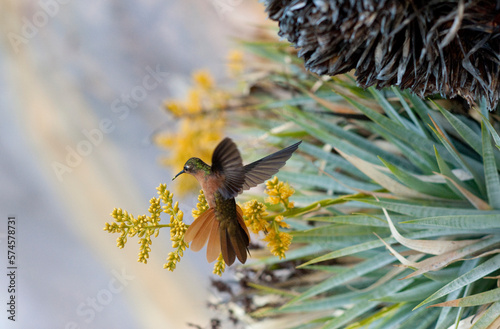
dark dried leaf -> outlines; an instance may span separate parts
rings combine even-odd
[[[490,110],[496,108],[500,94],[500,1],[472,0],[445,1],[441,0],[362,0],[267,0],[267,10],[270,18],[279,22],[280,30],[279,34],[299,48],[298,55],[304,58],[306,68],[317,74],[335,75],[354,70],[359,84],[365,88],[373,85],[379,88],[395,85],[403,89],[409,89],[422,97],[438,93],[447,98],[464,97],[470,105],[484,98]]]

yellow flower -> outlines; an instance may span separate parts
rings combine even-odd
[[[286,209],[290,209],[294,207],[294,203],[289,201],[289,197],[293,195],[295,191],[288,183],[284,183],[278,180],[276,176],[270,180],[266,182],[266,188],[265,192],[270,196],[265,201],[272,204],[276,204],[283,203]]]
[[[226,121],[224,110],[230,97],[228,92],[215,89],[214,80],[208,70],[199,70],[192,74],[193,85],[188,91],[185,101],[171,100],[165,102],[165,108],[179,119],[178,128],[175,132],[169,132],[156,136],[155,141],[158,145],[167,149],[170,153],[161,161],[166,165],[172,167],[176,173],[190,156],[195,156],[205,161],[210,159],[215,145],[223,138]],[[199,186],[195,179],[182,177],[178,192],[182,194],[192,191]]]
[[[186,118],[181,121],[178,132],[174,134],[168,134],[157,136],[156,141],[157,144],[169,150],[169,156],[162,159],[163,164],[173,168],[175,173],[181,170],[187,160],[191,156],[196,156],[205,161],[209,162],[215,145],[222,139],[225,122],[223,117],[215,118],[201,117],[195,118]],[[178,192],[182,194],[200,189],[197,180],[188,175],[184,175],[179,178],[179,187]]]
[[[186,228],[182,220],[182,213],[178,208],[177,203],[172,209],[172,202],[173,194],[168,191],[165,184],[162,184],[157,188],[159,197],[150,199],[150,206],[148,210],[151,216],[142,215],[135,217],[128,212],[116,207],[110,215],[116,220],[112,223],[105,223],[104,230],[110,233],[121,233],[117,240],[117,246],[122,249],[127,241],[127,237],[132,237],[137,236],[139,239],[138,243],[140,244],[138,261],[146,264],[151,250],[150,246],[152,243],[151,237],[157,237],[159,233],[160,228],[168,225],[160,225],[160,216],[162,212],[170,212],[176,217],[175,221],[171,222],[171,236],[174,229],[175,241],[176,247],[185,248],[185,244],[182,240]],[[161,201],[167,206],[161,206]]]
[[[204,194],[203,190],[200,190],[198,198],[198,202],[195,209],[192,209],[192,215],[194,219],[198,218],[201,214],[205,212],[209,207],[205,197]]]
[[[167,269],[170,271],[174,271],[176,267],[177,262],[181,261],[180,260],[180,256],[179,253],[171,252],[169,252],[167,258],[167,263],[164,264],[163,268]]]
[[[285,253],[288,249],[290,245],[292,240],[292,236],[287,233],[274,230],[270,230],[266,236],[263,240],[268,242],[267,246],[273,255],[281,257],[279,259],[285,258]]]
[[[202,104],[201,91],[198,89],[189,89],[188,94],[187,101],[185,105],[187,113],[192,114],[196,114],[201,112],[202,110]]]
[[[254,233],[258,233],[262,231],[266,232],[270,224],[263,218],[268,215],[266,211],[266,206],[262,203],[261,203],[256,200],[252,200],[247,202],[243,205],[242,210],[244,215],[245,223],[250,230]]]
[[[207,91],[213,88],[214,86],[214,80],[209,71],[207,70],[196,70],[192,75],[192,77],[196,85],[200,87],[203,90]]]
[[[290,228],[290,225],[284,221],[284,217],[283,215],[279,215],[275,217],[274,220],[279,226],[279,227],[286,228]]]
[[[172,206],[173,200],[173,194],[167,190],[165,184],[162,184],[157,188],[160,199],[166,204],[162,207],[164,212],[170,215],[170,235],[172,243],[172,247],[176,250],[168,254],[167,263],[165,263],[163,267],[172,271],[176,268],[176,264],[180,261],[184,251],[188,246],[186,242],[184,242],[184,235],[187,229],[186,225],[183,221],[183,212],[179,209],[178,202],[175,202]]]
[[[220,254],[216,261],[214,265],[213,273],[217,275],[221,276],[222,274],[225,270],[226,265],[223,258],[222,254]]]
[[[172,100],[173,101],[166,101],[164,105],[167,110],[175,116],[178,117],[182,115],[185,111],[185,109],[183,105],[180,102]]]
[[[267,245],[271,253],[281,258],[285,258],[285,252],[288,250],[291,243],[292,237],[289,233],[281,232],[279,228],[290,228],[289,224],[285,222],[285,218],[282,214],[274,215],[274,218],[271,220],[267,218],[266,205],[255,200],[252,200],[245,203],[242,208],[244,216],[245,223],[250,230],[254,233],[265,232],[266,234],[264,241],[268,242]],[[285,211],[294,207],[293,202],[289,201],[289,197],[293,195],[294,191],[287,183],[280,182],[276,176],[274,178],[266,182],[266,192],[269,196],[265,201],[272,204],[284,203]]]
[[[243,54],[241,51],[237,50],[231,50],[228,55],[227,58],[227,64],[228,70],[230,75],[235,76],[240,75],[243,71],[244,67],[243,62]]]

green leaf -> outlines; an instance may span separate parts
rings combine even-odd
[[[438,104],[434,103],[443,115],[451,124],[460,135],[464,142],[468,143],[479,155],[483,155],[484,139],[487,132],[482,128],[482,137],[475,132],[466,124],[459,119],[448,111],[444,109]],[[500,166],[500,153],[496,152],[492,154],[496,163],[496,166]]]
[[[492,304],[480,317],[476,323],[470,328],[472,329],[487,329],[492,323],[498,319],[500,312],[500,302],[495,302],[497,303]]]
[[[387,142],[392,144],[401,150],[401,153],[412,163],[420,169],[422,173],[430,174],[434,171],[437,171],[438,168],[433,157],[431,157],[427,154],[409,145],[405,142],[400,140],[381,127],[376,124],[369,122],[365,123],[358,123],[366,129],[383,137]]]
[[[323,329],[334,329],[342,327],[347,324],[351,321],[359,316],[364,314],[368,311],[374,308],[378,305],[378,302],[368,301],[370,300],[365,300],[355,304],[353,307],[345,311],[339,316],[333,319],[326,322],[324,326],[320,327]]]
[[[447,308],[443,308],[440,312],[439,317],[436,324],[436,329],[444,329],[449,327],[453,322],[453,317],[455,317],[460,313],[458,309]],[[464,261],[459,270],[459,276],[469,271],[473,268],[478,264],[479,260],[478,258],[470,260]],[[447,300],[452,300],[457,298],[461,294],[463,289],[458,289],[453,292],[447,295]],[[471,284],[464,289],[466,294],[471,286]]]
[[[316,104],[316,100],[312,99],[309,95],[300,95],[299,96],[290,98],[291,99],[277,100],[273,99],[270,101],[263,104],[258,105],[259,108],[267,109],[280,108],[287,106],[310,106]],[[318,97],[330,102],[334,103],[342,100],[342,97],[333,93],[330,90],[325,92],[319,92],[314,95],[318,96]]]
[[[374,240],[352,245],[320,256],[313,259],[305,263],[300,265],[299,268],[307,267],[308,265],[341,257],[346,256],[373,249],[378,248],[383,246],[383,243],[378,239],[374,239]],[[386,242],[389,243],[394,243],[397,241],[393,238],[389,238]]]
[[[432,305],[429,307],[464,307],[477,306],[487,304],[494,302],[500,301],[500,288],[499,288],[473,295],[466,297],[453,300],[437,304]]]
[[[485,184],[482,178],[482,172],[483,168],[482,164],[471,158],[461,154],[455,149],[448,139],[446,139],[435,129],[431,128],[435,133],[447,150],[450,155],[454,158],[461,168],[468,172],[472,174],[481,194],[485,194]],[[456,183],[462,186],[457,179],[453,179]],[[443,153],[439,153],[443,157]],[[439,152],[435,151],[436,154]]]
[[[426,281],[426,282],[418,284],[406,290],[389,296],[385,296],[377,299],[379,301],[395,303],[404,302],[409,302],[420,301],[424,299],[430,295],[438,289],[439,289],[445,285],[441,282],[433,281]]]
[[[329,177],[325,175],[319,175],[303,173],[296,173],[281,171],[277,175],[280,180],[309,187],[314,187],[321,188],[326,190],[330,190],[336,193],[342,193],[351,194],[357,192],[342,185],[336,181]]]
[[[406,320],[413,315],[412,311],[413,307],[417,304],[413,303],[398,303],[399,307],[390,313],[380,319],[376,326],[370,326],[370,328],[378,329],[395,328],[401,328],[400,324]],[[365,328],[364,326],[360,328]]]
[[[415,189],[415,190],[432,196],[444,198],[452,198],[457,197],[451,191],[441,184],[429,183],[423,181],[411,174],[404,171],[389,163],[383,159],[379,157],[379,158],[390,171],[403,183],[410,188]]]
[[[448,207],[437,207],[430,204],[430,202],[421,202],[419,203],[407,201],[402,202],[400,201],[380,199],[380,201],[378,201],[371,199],[356,198],[355,200],[370,204],[406,215],[410,216],[419,217],[449,216],[452,215],[465,215],[488,214],[500,214],[500,211],[496,210],[484,211],[480,211],[476,209],[466,208],[461,208],[457,205]]]
[[[487,127],[495,142],[497,148],[500,150],[500,137],[498,133],[493,126],[492,126],[487,117],[486,117],[481,113],[478,111],[477,113],[481,116],[482,120],[482,123]]]
[[[458,133],[462,137],[462,141],[467,142],[478,155],[482,154],[481,137],[468,126],[447,110],[443,109],[438,103],[432,102],[438,109],[441,113],[453,127]]]
[[[423,99],[416,95],[412,91],[407,90],[403,93],[413,106],[412,108],[417,114],[419,116],[422,127],[426,127],[432,126],[432,122],[429,116],[433,111],[427,104]],[[429,140],[431,138],[429,134],[425,134]]]
[[[370,162],[361,159],[355,156],[347,154],[339,150],[338,151],[343,157],[376,182],[381,186],[391,192],[397,195],[408,198],[425,199],[431,198],[429,196],[425,195],[405,186],[382,172],[383,167],[378,166]]]
[[[354,291],[341,294],[336,294],[335,296],[324,298],[307,301],[300,303],[290,305],[286,305],[280,308],[275,309],[271,312],[274,314],[285,313],[300,312],[304,312],[321,311],[343,306],[347,303],[354,302],[354,299],[364,294],[363,292],[359,291]]]
[[[305,236],[317,236],[344,237],[366,235],[373,236],[373,233],[381,234],[385,235],[390,233],[390,230],[386,227],[355,226],[351,225],[332,224],[328,225],[323,225],[319,227],[307,230],[290,232],[294,237]]]
[[[420,150],[430,155],[433,155],[433,150],[435,146],[441,154],[446,154],[442,156],[448,161],[452,163],[456,163],[456,159],[451,156],[445,151],[445,147],[429,139],[424,138],[419,134],[411,130],[406,129],[382,115],[355,101],[348,98],[344,98],[350,103],[361,111],[380,126],[388,132],[399,138],[415,148]],[[381,154],[377,155],[382,155],[385,159],[386,157]]]
[[[272,42],[258,42],[244,41],[240,41],[243,46],[248,50],[261,57],[268,59],[273,62],[281,63],[285,63],[285,57],[289,57],[284,52],[279,49],[288,47],[287,43],[274,41]]]
[[[468,185],[467,187],[464,182],[457,178],[456,176],[445,161],[442,158],[439,153],[435,149],[435,155],[441,174],[445,177],[447,177],[461,187],[466,190],[468,189]],[[459,188],[455,186],[451,181],[445,180],[448,187],[458,196],[462,197],[464,199],[468,199],[463,194]]]
[[[394,86],[390,87],[394,93],[398,98],[401,104],[413,123],[414,125],[414,130],[416,130],[422,136],[428,138],[427,132],[425,130],[422,126],[422,122],[418,120],[414,113],[415,112],[411,110],[409,105],[404,98],[402,94],[398,88]]]
[[[307,218],[307,220],[312,221],[329,222],[341,224],[345,224],[365,226],[369,226],[388,227],[387,221],[381,217],[375,215],[353,214],[351,215],[325,216],[316,216]],[[394,216],[390,218],[392,218],[395,223],[405,222],[411,220],[411,217],[405,216]]]
[[[373,308],[377,306],[380,302],[371,300],[370,299],[393,294],[411,284],[413,280],[405,281],[397,280],[393,280],[385,284],[376,288],[372,291],[363,296],[358,297],[358,301],[354,305],[353,307],[347,310],[339,316],[327,322],[322,328],[329,329],[338,328],[348,323],[360,315]]]
[[[329,169],[325,169],[324,172],[331,177],[335,179],[340,183],[346,187],[358,190],[369,191],[373,191],[381,189],[380,185],[373,183],[368,177],[365,182],[351,178],[338,172],[335,172]]]
[[[393,256],[389,254],[382,253],[377,256],[362,262],[354,266],[347,271],[343,273],[325,280],[309,289],[297,297],[292,300],[286,305],[295,303],[310,298],[335,287],[343,284],[355,278],[363,275],[380,268],[393,262],[396,260]]]
[[[494,150],[492,147],[490,138],[485,126],[482,123],[482,145],[483,155],[484,171],[486,186],[487,193],[490,206],[495,209],[500,209],[500,177],[498,172],[497,165],[494,158]]]
[[[426,312],[422,311],[423,312],[414,312],[410,313],[412,316],[402,323],[401,324],[401,328],[406,328],[419,329],[430,328],[430,325],[435,321],[439,314],[439,311],[432,311],[426,310]]]
[[[300,147],[300,151],[304,152],[320,160],[324,160],[329,166],[333,166],[334,168],[338,168],[348,173],[352,174],[361,178],[367,179],[366,175],[365,175],[354,166],[346,160],[339,155],[328,152],[323,149],[309,143],[303,141]]]
[[[253,261],[254,260],[240,266],[244,267],[250,267],[258,265],[271,265],[297,259],[300,259],[306,257],[310,257],[311,255],[315,255],[325,250],[322,246],[311,244],[303,247],[287,251],[286,254],[286,259],[280,259],[279,257],[275,256],[270,257]]]
[[[349,153],[350,154],[354,154],[359,157],[366,160],[372,160],[378,163],[378,159],[372,154],[363,150],[356,146],[330,134],[323,130],[316,127],[310,123],[305,120],[304,114],[300,112],[294,111],[294,112],[298,117],[289,116],[285,114],[284,116],[288,119],[294,122],[301,127],[312,136],[326,144],[328,144]],[[288,106],[287,109],[291,109]]]
[[[382,107],[382,108],[388,116],[390,118],[395,122],[408,129],[409,129],[409,125],[405,122],[406,120],[401,117],[387,99],[383,94],[382,96],[382,92],[378,90],[373,87],[368,88],[368,89],[377,101]]]
[[[372,236],[367,234],[363,235],[359,235],[343,236],[345,235],[337,236],[314,234],[293,234],[294,238],[293,239],[294,243],[309,243],[321,245],[326,249],[336,249],[344,247],[351,244],[356,244],[372,240]]]
[[[373,249],[379,248],[384,246],[384,244],[379,238],[357,244],[352,244],[348,246],[325,254],[315,258],[305,263],[298,266],[299,268],[306,267],[312,264],[337,258],[354,254]],[[448,235],[458,234],[458,231],[438,230],[426,230],[424,231],[415,231],[405,234],[405,238],[414,239],[436,237],[440,237]],[[395,238],[390,237],[388,238],[384,238],[384,241],[389,244],[393,244],[397,242]],[[318,240],[311,239],[311,242]],[[354,239],[350,240],[354,243]],[[337,238],[337,241],[341,240]]]
[[[493,214],[483,215],[479,213],[475,215],[464,215],[442,216],[430,217],[410,220],[402,222],[401,224],[407,223],[428,225],[433,226],[446,227],[465,230],[478,229],[482,230],[485,229],[500,229],[500,214]]]
[[[342,128],[324,119],[322,116],[314,115],[296,109],[288,106],[287,109],[295,114],[315,123],[322,129],[320,130],[327,132],[330,136],[334,136],[345,142],[349,143],[369,154],[369,158],[360,157],[373,163],[377,163],[376,155],[382,156],[392,163],[411,170],[416,168],[414,165],[410,163],[405,159],[399,157],[390,152],[384,150],[375,145],[374,143],[361,136],[350,131]],[[338,145],[329,143],[331,145],[342,150]],[[350,151],[344,151],[348,153]]]
[[[437,299],[448,294],[449,293],[474,282],[495,271],[500,268],[500,254],[489,259],[475,268],[468,272],[460,276],[443,287],[430,296],[419,304],[416,308],[422,307],[421,306]]]

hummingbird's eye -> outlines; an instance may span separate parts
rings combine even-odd
[[[184,172],[185,170],[186,172],[190,170],[190,166],[186,165],[184,168]]]

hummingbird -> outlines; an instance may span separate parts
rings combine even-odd
[[[247,165],[243,166],[241,156],[236,145],[231,139],[226,137],[218,144],[213,153],[211,166],[200,159],[195,157],[190,158],[184,165],[183,170],[178,173],[172,180],[185,173],[194,176],[200,184],[202,188],[209,207],[206,211],[199,216],[189,227],[186,232],[184,238],[187,243],[192,242],[191,247],[192,251],[198,251],[207,243],[207,262],[213,262],[221,253],[226,264],[231,266],[237,257],[241,263],[246,263],[250,236],[248,230],[244,222],[242,209],[235,203],[235,197],[243,191],[256,186],[271,178],[286,162],[297,149],[301,141]]]

